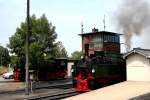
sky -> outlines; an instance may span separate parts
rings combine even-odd
[[[42,14],[45,14],[49,21],[50,22],[55,26],[56,26],[56,32],[58,35],[57,41],[62,41],[63,44],[69,54],[69,55],[76,50],[81,51],[81,39],[79,35],[77,35],[81,33],[81,23],[83,23],[84,30],[85,34],[87,32],[91,32],[94,27],[99,29],[100,31],[104,30],[104,26],[103,22],[104,16],[105,14],[106,31],[109,31],[118,32],[118,29],[117,31],[115,25],[115,21],[113,18],[114,15],[116,10],[120,4],[122,0],[30,0],[30,9],[31,15],[34,14],[38,17],[42,16]],[[28,0],[0,0],[0,45],[4,46],[5,48],[9,41],[9,37],[11,37],[15,32],[17,27],[19,27],[21,22],[24,22],[26,17],[26,1]]]

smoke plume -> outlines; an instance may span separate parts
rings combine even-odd
[[[121,30],[122,33],[124,33],[125,39],[125,43],[127,46],[127,51],[130,50],[131,46],[131,39],[134,34],[140,36],[140,35],[145,33],[143,32],[149,28],[150,30],[150,6],[148,0],[123,0],[123,2],[117,10],[118,10],[116,15],[117,25],[118,25],[118,29]]]

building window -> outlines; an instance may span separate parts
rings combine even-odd
[[[119,43],[119,37],[117,36],[115,36],[115,42],[118,43]]]
[[[90,43],[89,46],[90,49],[93,49],[94,48],[94,44],[92,43]]]

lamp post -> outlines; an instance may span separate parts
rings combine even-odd
[[[1,55],[1,68],[2,66],[2,53]]]
[[[30,26],[30,17],[29,19],[30,13],[30,0],[27,0],[27,27],[26,38],[25,42],[26,56],[26,62],[25,66],[26,72],[25,79],[26,83],[25,81],[26,86],[25,84],[26,87],[25,88],[25,94],[28,95],[29,95],[29,40]]]

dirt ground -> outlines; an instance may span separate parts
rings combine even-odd
[[[124,81],[126,82],[122,82],[114,85],[109,86],[99,89],[89,92],[76,96],[71,97],[69,98],[64,99],[66,100],[84,100],[82,99],[89,100],[127,100],[134,97],[148,93],[150,93],[150,82],[142,82],[128,81]]]

